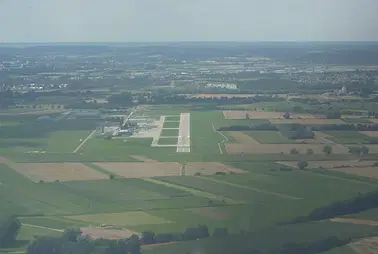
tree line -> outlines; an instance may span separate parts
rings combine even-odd
[[[299,223],[315,221],[328,219],[349,214],[357,213],[365,210],[374,208],[378,207],[378,191],[368,193],[364,194],[361,194],[354,198],[339,202],[334,203],[326,206],[314,209],[308,216],[299,217],[288,223]]]
[[[199,225],[198,227],[188,228],[183,233],[165,233],[157,234],[151,231],[143,232],[141,236],[133,235],[129,238],[118,240],[98,239],[92,240],[82,235],[81,231],[77,229],[72,229],[66,230],[62,236],[57,238],[49,237],[42,237],[35,240],[28,246],[27,253],[30,254],[48,254],[52,253],[59,254],[126,254],[137,254],[141,253],[141,246],[146,245],[171,242],[196,240],[210,237],[208,228],[204,225]],[[224,228],[219,228],[214,230],[213,236],[216,237],[228,235],[228,230]]]
[[[11,247],[14,242],[15,242],[16,238],[21,226],[21,224],[19,220],[13,217],[7,217],[0,225],[0,248],[4,248]]]

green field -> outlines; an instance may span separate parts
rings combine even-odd
[[[347,123],[356,124],[360,123],[361,124],[368,124],[366,123],[371,124],[372,122],[367,118],[342,118],[343,121]]]
[[[178,116],[166,116],[165,119],[167,121],[175,121],[179,122],[180,120],[180,115],[176,115]]]
[[[370,209],[363,211],[359,213],[348,215],[344,216],[347,218],[353,218],[365,220],[371,220],[378,221],[378,208],[373,208],[375,209]]]
[[[165,136],[170,136],[170,137],[174,136],[178,136],[179,134],[179,130],[177,129],[162,129],[160,136],[162,137]]]
[[[281,134],[279,131],[250,131],[246,132],[243,132],[254,139],[260,143],[265,144],[292,144],[299,143],[294,140],[290,139],[289,139]]]
[[[168,137],[169,138],[160,137],[158,141],[158,144],[161,145],[176,145],[178,141],[178,137],[174,138]]]
[[[167,122],[165,121],[163,125],[163,128],[179,128],[180,123],[178,122]]]
[[[332,137],[326,138],[340,144],[362,144],[370,141],[372,138],[359,132],[355,131],[326,131],[324,132]]]

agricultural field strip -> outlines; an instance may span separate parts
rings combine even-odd
[[[335,176],[323,174],[324,173],[320,173],[309,171],[305,171],[301,170],[300,172],[304,174],[320,176],[325,178],[339,180],[362,184],[372,186],[377,188],[378,187],[378,183],[376,184],[360,180],[347,178]]]
[[[235,187],[249,190],[265,194],[270,195],[276,196],[281,198],[295,200],[302,200],[303,198],[293,196],[285,194],[274,192],[267,191],[260,189],[246,186],[233,183],[215,179],[206,177],[198,176],[195,177],[200,178],[206,180],[211,181],[222,184],[229,185]]]
[[[98,127],[90,133],[86,138],[86,139],[83,140],[81,144],[79,144],[79,146],[72,152],[75,153],[91,138],[92,138],[92,137],[96,132],[99,128]]]
[[[211,193],[196,189],[183,186],[176,184],[171,183],[155,179],[144,179],[142,180],[156,184],[162,185],[180,190],[184,191],[196,196],[201,197],[218,200],[220,201],[224,200],[225,201],[229,204],[244,204],[244,202],[242,201],[232,199],[227,197],[219,196],[216,195]]]
[[[328,220],[332,221],[330,222],[346,223],[358,225],[365,225],[374,226],[378,226],[378,221],[368,220],[357,219],[345,218],[333,218]]]
[[[37,228],[45,229],[57,232],[64,232],[64,230],[62,229],[58,229],[46,227],[37,225],[29,224],[25,223],[21,223],[22,226],[25,226]]]

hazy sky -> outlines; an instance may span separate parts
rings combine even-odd
[[[0,42],[108,42],[115,41],[119,42],[136,41],[220,41],[321,40],[373,40],[378,41],[378,0],[0,0]]]

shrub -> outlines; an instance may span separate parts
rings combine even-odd
[[[226,175],[226,173],[224,172],[216,172],[215,175]]]
[[[303,170],[308,167],[309,163],[308,165],[308,162],[304,161],[299,161],[297,165],[299,169]]]
[[[296,148],[292,148],[290,151],[290,154],[299,154],[299,152]]]

